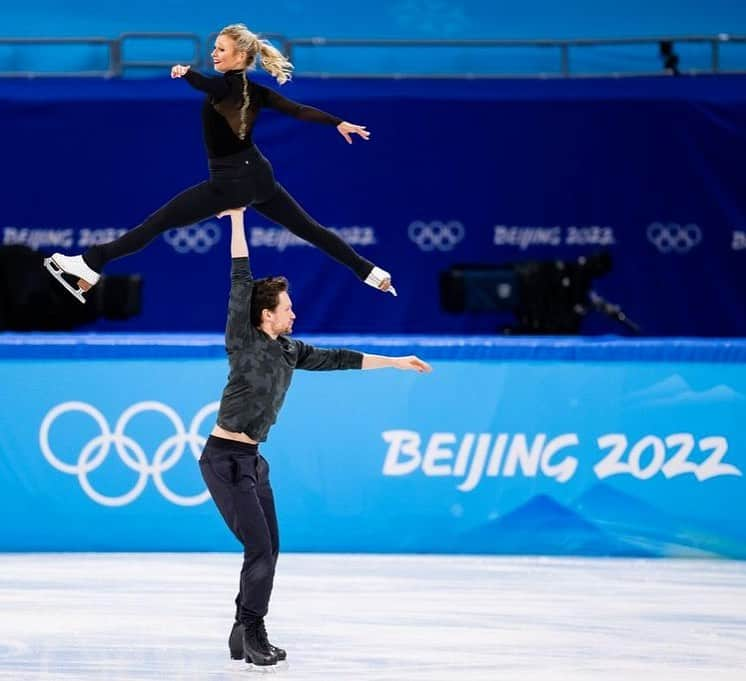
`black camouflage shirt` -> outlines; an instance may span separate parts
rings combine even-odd
[[[320,349],[286,336],[279,336],[276,340],[250,324],[250,307],[253,282],[248,257],[232,258],[231,283],[225,339],[230,368],[227,384],[222,394],[217,423],[230,432],[243,432],[255,441],[265,441],[270,428],[275,422],[290,384],[294,369],[321,370],[361,369],[363,353],[344,349]]]

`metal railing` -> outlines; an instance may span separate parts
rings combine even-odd
[[[178,63],[187,64],[196,68],[202,65],[202,44],[198,35],[191,33],[159,33],[137,32],[122,33],[119,38],[120,48],[118,59],[114,65],[115,75],[122,75],[125,68],[137,68],[170,67],[175,63],[175,59],[163,60],[128,60],[124,58],[124,49],[127,43],[136,40],[175,40],[192,42],[193,54],[190,60],[182,60]]]
[[[83,76],[98,77],[109,77],[117,74],[112,70],[112,65],[121,62],[121,41],[117,38],[89,37],[79,38],[0,38],[0,46],[24,46],[39,45],[43,46],[62,45],[79,46],[102,45],[108,47],[108,68],[103,70],[92,70],[72,72],[63,71],[55,72],[47,72],[22,70],[14,71],[0,71],[0,77],[31,77],[51,75],[62,77],[66,76],[79,77]]]
[[[664,75],[664,69],[637,71],[612,71],[585,73],[572,70],[572,57],[576,51],[596,47],[641,46],[647,45],[658,46],[664,43],[709,45],[710,54],[709,69],[680,69],[684,73],[746,73],[746,58],[742,69],[721,69],[721,49],[726,44],[746,44],[746,35],[711,35],[665,36],[638,38],[575,39],[563,40],[478,40],[334,39],[320,37],[291,39],[281,34],[267,33],[260,36],[275,42],[291,61],[296,57],[298,48],[358,48],[362,49],[425,48],[487,48],[491,49],[514,48],[539,48],[557,51],[557,67],[555,71],[530,71],[519,73],[407,73],[311,72],[298,68],[296,74],[329,77],[397,77],[402,78],[443,77],[503,78],[514,77],[563,77],[646,75]],[[196,67],[211,65],[210,53],[217,33],[209,34],[205,45],[196,33],[163,33],[129,32],[114,38],[95,37],[45,38],[0,38],[0,47],[57,46],[102,46],[106,48],[108,61],[106,68],[89,70],[30,70],[0,71],[0,77],[38,77],[43,76],[66,77],[120,77],[129,69],[168,67],[174,63],[184,63]],[[191,44],[192,53],[188,60],[178,55],[176,49],[169,59],[138,60],[124,58],[125,48],[136,42],[157,41],[162,48],[162,41],[186,42]]]
[[[123,55],[128,43],[138,39],[169,40],[189,41],[193,48],[193,58],[181,61],[196,67],[202,65],[202,50],[200,37],[191,33],[157,33],[131,32],[122,34],[116,38],[90,37],[46,38],[0,38],[0,47],[5,46],[105,46],[107,50],[107,68],[80,71],[58,70],[32,70],[0,71],[0,77],[119,77],[123,75],[126,68],[161,67],[173,65],[173,60],[126,60]]]
[[[293,61],[295,48],[347,47],[360,48],[544,48],[558,50],[558,69],[556,73],[549,72],[482,74],[428,74],[432,77],[527,77],[534,76],[549,77],[554,76],[565,77],[643,75],[664,75],[664,69],[629,72],[612,71],[600,73],[573,73],[571,69],[571,49],[579,48],[629,46],[659,46],[663,43],[680,44],[705,44],[710,46],[710,68],[706,70],[682,69],[686,73],[721,73],[720,62],[720,48],[725,43],[746,44],[746,36],[739,35],[720,34],[716,35],[667,36],[635,38],[573,39],[544,39],[524,40],[520,39],[498,40],[418,40],[392,39],[330,39],[318,37],[286,40],[287,57]],[[307,72],[303,75],[317,75],[327,77],[367,76],[372,77],[422,77],[422,74],[388,73],[384,74],[320,73],[311,74]],[[732,73],[746,72],[746,62],[743,69],[726,71]]]

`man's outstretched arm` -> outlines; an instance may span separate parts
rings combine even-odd
[[[414,355],[398,357],[394,357],[370,354],[363,353],[362,366],[362,370],[388,368],[394,368],[402,370],[409,370],[416,371],[420,373],[430,373],[432,369],[431,365]]]
[[[428,373],[433,369],[428,363],[415,356],[394,357],[369,354],[341,348],[335,349],[327,349],[317,348],[296,339],[294,342],[298,350],[297,369],[321,371],[351,369],[371,369],[394,368],[402,370],[412,370],[421,373]]]

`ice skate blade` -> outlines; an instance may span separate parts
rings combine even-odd
[[[61,285],[82,304],[86,304],[86,300],[83,294],[83,290],[79,287],[75,288],[64,279],[64,272],[54,260],[50,257],[43,260],[44,266]]]
[[[279,661],[274,665],[264,667],[255,665],[251,663],[247,663],[242,659],[238,660],[232,657],[230,661],[220,668],[225,671],[234,674],[240,673],[241,674],[283,674],[288,668],[287,661]]]
[[[274,674],[282,671],[282,670],[287,668],[287,663],[278,662],[272,665],[256,665],[250,662],[246,663],[245,670],[250,673],[269,674]]]
[[[283,660],[278,660],[275,665],[268,665],[271,667],[285,668],[288,664],[287,658]],[[232,662],[245,662],[244,656],[236,657],[231,654],[230,658]],[[253,663],[249,662],[248,665],[253,666]]]

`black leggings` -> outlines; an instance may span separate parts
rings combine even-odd
[[[244,556],[236,604],[235,619],[247,625],[267,614],[279,549],[278,527],[273,494],[269,480],[269,464],[259,453],[256,445],[209,436],[200,459],[201,473],[213,499],[227,525],[243,546]]]
[[[312,244],[352,270],[363,281],[373,268],[373,264],[358,254],[336,234],[318,223],[305,211],[275,179],[270,163],[255,146],[248,150],[226,158],[210,160],[210,179],[180,193],[140,224],[115,241],[91,247],[82,255],[88,266],[98,272],[110,261],[141,250],[158,235],[169,229],[194,224],[227,209],[249,205],[267,218],[285,227],[294,234]]]

